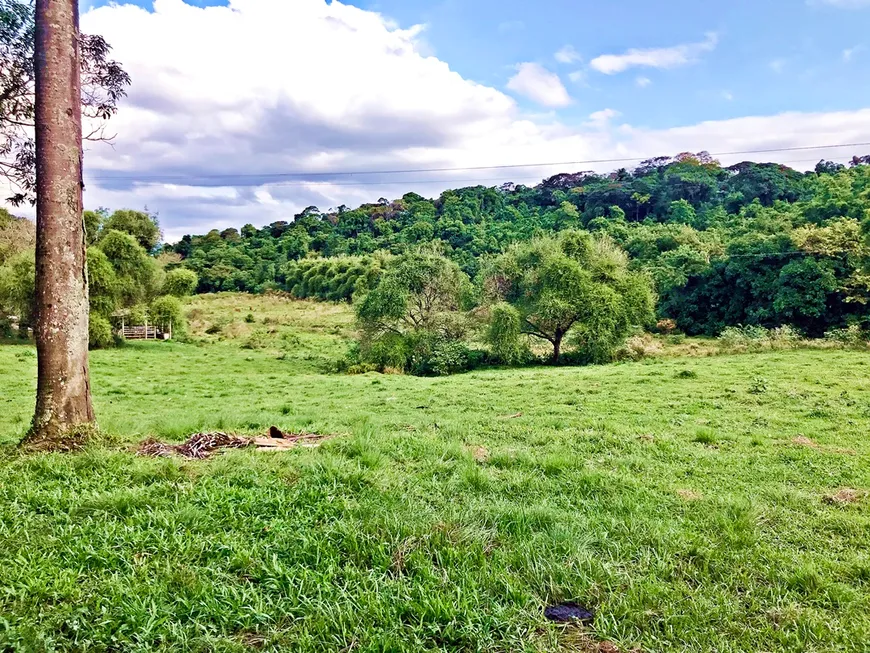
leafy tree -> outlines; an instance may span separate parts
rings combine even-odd
[[[26,333],[27,328],[34,326],[34,307],[35,273],[34,254],[31,250],[18,253],[7,261],[5,265],[0,266],[0,317],[13,315],[18,317],[19,325],[22,335]]]
[[[191,270],[183,268],[177,268],[167,272],[163,285],[163,293],[177,297],[183,297],[191,295],[195,291],[199,281],[196,273]]]
[[[632,325],[642,326],[652,321],[654,304],[651,283],[640,273],[629,271],[627,256],[607,239],[595,239],[583,232],[567,232],[559,238],[542,238],[515,246],[495,261],[487,276],[486,287],[492,300],[509,302],[519,314],[522,332],[551,343],[553,350],[552,361],[557,364],[560,360],[563,341],[568,334],[575,333],[590,351],[591,358],[598,360],[602,357],[601,350],[614,347],[627,335]],[[600,342],[606,334],[606,345]]]
[[[150,321],[164,328],[172,328],[177,335],[183,333],[185,321],[184,320],[181,302],[177,297],[169,295],[164,295],[153,300],[150,305],[148,311]]]
[[[133,236],[146,252],[153,252],[160,241],[161,234],[156,215],[151,214],[146,211],[118,210],[106,218],[102,226],[102,231],[107,232],[113,230]]]
[[[89,301],[91,316],[98,315],[106,319],[110,318],[117,308],[120,293],[120,289],[115,268],[105,253],[97,247],[90,247],[87,252]]]
[[[465,358],[464,345],[457,351],[456,344],[461,344],[468,332],[468,322],[462,310],[470,289],[470,281],[457,265],[433,250],[417,250],[392,259],[373,288],[356,303],[357,320],[362,336],[362,351],[364,357],[382,367],[388,362],[390,366],[409,368],[417,374],[453,372],[463,367]]]
[[[109,230],[99,243],[98,247],[106,256],[111,263],[116,275],[118,294],[121,305],[125,307],[132,306],[148,300],[155,294],[155,278],[157,274],[157,267],[154,259],[150,258],[145,250],[133,236],[119,231]]]
[[[9,201],[14,205],[33,200],[35,189],[35,144],[33,139],[35,91],[34,50],[35,30],[34,0],[0,0],[0,176],[5,177],[14,189]],[[125,95],[131,79],[119,63],[109,58],[110,46],[101,36],[80,35],[82,94],[82,115],[97,125],[85,138],[92,140],[106,139],[103,124],[117,112],[118,103]]]

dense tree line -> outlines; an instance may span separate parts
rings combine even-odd
[[[146,212],[123,210],[112,213],[86,211],[84,215],[88,248],[87,259],[90,313],[89,329],[91,347],[105,347],[115,343],[114,331],[124,318],[127,324],[142,324],[146,319],[154,324],[166,326],[172,323],[176,333],[183,332],[184,319],[179,298],[193,293],[198,283],[195,272],[179,266],[180,257],[168,253],[155,255],[161,236],[156,217]],[[23,336],[33,327],[34,309],[34,228],[32,222],[12,216],[0,208],[0,337],[12,336],[12,317]]]
[[[300,297],[350,300],[353,294],[372,287],[389,256],[397,256],[423,245],[435,245],[479,286],[488,261],[509,249],[512,244],[573,229],[605,234],[629,253],[631,268],[651,273],[659,299],[658,315],[676,320],[680,328],[691,334],[718,334],[727,325],[754,324],[770,327],[791,323],[811,335],[866,319],[870,280],[866,271],[870,253],[864,236],[870,208],[870,157],[856,157],[849,166],[822,161],[813,172],[801,173],[783,165],[747,162],[724,168],[705,153],[647,160],[633,170],[622,169],[605,176],[589,172],[556,175],[535,186],[472,187],[446,191],[433,201],[412,193],[395,200],[325,212],[311,206],[287,222],[276,222],[257,230],[253,225],[184,238],[164,249],[183,256],[183,265],[199,274],[199,292],[284,290]]]

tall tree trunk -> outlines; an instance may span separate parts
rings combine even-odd
[[[37,210],[35,336],[38,354],[38,382],[35,414],[28,439],[31,444],[64,447],[68,436],[85,432],[81,427],[95,421],[90,392],[88,352],[88,325],[89,313],[82,197],[82,143],[78,0],[36,0],[35,70],[36,74],[36,134]]]

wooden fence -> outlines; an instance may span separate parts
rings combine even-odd
[[[123,338],[129,340],[172,340],[172,325],[170,324],[167,330],[161,327],[147,324],[143,326],[136,325],[132,326],[128,326],[122,323],[121,329],[119,331]]]

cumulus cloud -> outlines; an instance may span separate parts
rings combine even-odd
[[[503,91],[469,81],[420,48],[421,27],[403,29],[376,13],[324,0],[231,0],[228,7],[195,7],[178,0],[155,0],[153,13],[132,5],[108,5],[82,15],[83,31],[105,35],[134,79],[130,94],[110,126],[118,135],[112,147],[92,143],[85,158],[86,202],[89,207],[147,207],[158,212],[168,240],[211,229],[287,220],[307,206],[334,207],[398,197],[410,190],[432,198],[446,188],[470,184],[533,183],[558,172],[591,169],[609,171],[615,165],[583,163],[607,158],[640,158],[706,149],[712,152],[870,141],[870,109],[839,113],[787,114],[702,123],[698,125],[653,130],[622,123],[613,108],[567,124],[551,115],[529,116]],[[524,89],[537,93],[547,107],[571,101],[557,76],[539,66],[527,70]],[[764,155],[771,160],[819,159],[856,154],[848,149]],[[342,175],[335,172],[449,169],[524,164],[507,170],[474,170]],[[537,88],[528,80],[549,75],[557,82]],[[752,157],[720,157],[725,164]]]
[[[589,118],[586,125],[594,129],[603,129],[609,126],[610,122],[621,115],[619,111],[609,108],[607,108],[590,114]]]
[[[527,62],[518,64],[516,74],[508,81],[507,88],[544,106],[554,108],[565,107],[571,103],[571,99],[566,89],[562,83],[558,75],[549,71],[542,66],[536,63]]]
[[[555,53],[554,58],[560,63],[567,64],[576,63],[582,61],[582,57],[572,45],[566,45]]]
[[[642,49],[631,49],[622,54],[607,54],[594,58],[590,63],[590,67],[599,72],[610,75],[617,74],[634,67],[647,67],[664,69],[678,67],[697,61],[701,54],[714,50],[718,42],[718,35],[710,31],[703,42],[685,44],[664,48]]]

